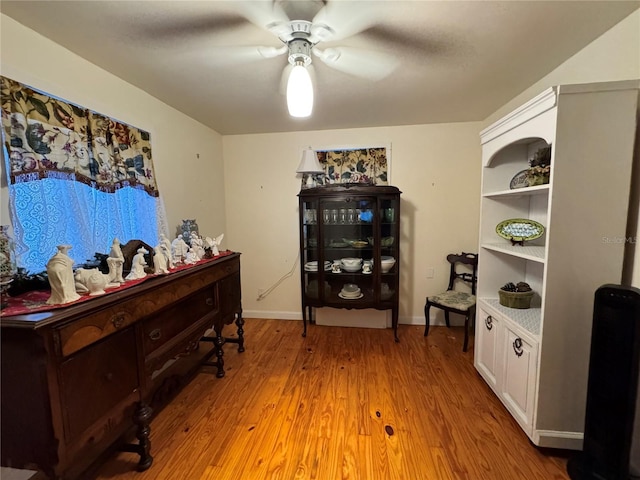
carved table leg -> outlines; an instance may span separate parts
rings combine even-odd
[[[216,377],[220,378],[224,377],[225,373],[224,368],[224,361],[223,357],[224,353],[223,348],[225,341],[224,337],[222,337],[222,330],[216,331],[216,335],[214,343],[215,347],[215,353],[217,357],[217,361],[215,362],[217,366],[217,370]]]
[[[242,317],[242,314],[239,314],[237,320],[236,320],[238,340],[238,352],[241,352],[240,353],[245,351],[244,344],[244,331],[243,326],[245,322],[244,321]]]
[[[235,323],[237,327],[237,332],[238,338],[225,338],[225,343],[233,343],[238,344],[238,352],[241,353],[245,351],[244,344],[244,331],[243,326],[245,322],[242,317],[241,311],[237,316]]]
[[[222,328],[214,327],[216,335],[215,337],[207,336],[201,338],[200,340],[210,342],[214,344],[213,351],[209,352],[202,362],[202,365],[217,367],[216,377],[220,378],[224,377],[225,373],[224,371],[223,346],[226,341],[222,334]],[[208,361],[213,355],[217,356],[217,361]]]
[[[149,439],[150,429],[149,425],[153,410],[147,405],[139,401],[133,416],[133,422],[137,425],[136,436],[139,442],[138,444],[126,444],[121,447],[121,451],[137,453],[140,457],[137,467],[137,471],[143,471],[148,469],[153,464],[153,458],[150,453],[151,444]]]

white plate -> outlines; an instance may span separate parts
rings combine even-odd
[[[311,261],[305,263],[305,267],[316,268],[317,268],[318,264],[318,261]],[[330,265],[331,265],[331,262],[329,261],[325,261],[324,264],[325,266]]]
[[[345,296],[340,292],[339,291],[338,295],[340,298],[345,299],[350,299],[348,300],[354,299],[358,299],[363,297],[364,295],[365,294],[361,293],[357,296],[353,297],[349,297]]]

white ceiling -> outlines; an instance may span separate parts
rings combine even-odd
[[[640,1],[340,1],[327,3],[327,8],[344,7],[337,21],[344,21],[346,17],[374,19],[374,23],[357,34],[323,46],[348,46],[390,53],[399,61],[399,67],[383,80],[374,81],[352,76],[314,60],[316,101],[312,117],[305,119],[290,119],[281,89],[281,75],[287,63],[286,55],[245,62],[247,51],[239,46],[283,46],[279,39],[268,31],[246,19],[247,12],[259,12],[272,2],[214,1],[0,1],[1,12],[223,134],[258,133],[453,122],[482,120],[638,8]],[[289,0],[277,2],[291,19],[312,20],[326,1]]]

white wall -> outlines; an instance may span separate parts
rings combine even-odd
[[[298,194],[301,180],[295,172],[304,147],[358,146],[391,144],[391,184],[401,189],[401,242],[400,323],[424,323],[423,311],[426,295],[445,289],[448,281],[448,267],[445,258],[449,252],[477,251],[480,184],[479,123],[447,124],[251,135],[227,136],[223,138],[225,165],[227,228],[225,239],[233,249],[242,252],[243,309],[246,317],[279,318],[301,318],[299,266],[295,264],[299,249],[298,214]],[[294,268],[293,273],[264,299],[257,302],[258,290],[269,288]],[[436,267],[435,279],[426,279],[426,267]]]
[[[640,9],[636,11],[593,42],[498,110],[483,122],[483,128],[550,86],[565,84],[636,79],[640,78]],[[631,284],[640,288],[640,222],[637,218],[640,199],[640,158],[636,158],[636,167],[633,185],[635,192],[632,209],[636,218],[631,220],[635,227],[635,233],[630,232],[631,252],[630,258],[634,261],[628,266]]]
[[[141,90],[79,57],[64,48],[16,22],[5,15],[0,16],[0,71],[3,75],[54,95],[150,132],[154,166],[160,193],[164,200],[169,225],[172,230],[178,226],[183,218],[196,218],[202,234],[216,235],[224,230],[225,222],[222,138],[218,133],[163,103]],[[1,187],[0,219],[3,225],[9,223],[6,180]],[[2,171],[4,177],[4,162],[0,162]]]

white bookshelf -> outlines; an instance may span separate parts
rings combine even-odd
[[[583,433],[594,291],[604,283],[620,283],[623,268],[624,244],[603,242],[604,237],[625,238],[640,80],[587,85],[569,85],[550,88],[482,132],[482,175],[476,332],[474,363],[480,373],[535,444],[546,447],[581,449]],[[548,185],[510,189],[511,180],[528,167],[528,161],[540,147],[551,145],[551,177]],[[522,245],[515,245],[499,236],[495,230],[498,223],[515,217],[533,220],[545,226],[544,236]],[[528,282],[535,293],[531,309],[515,309],[502,306],[498,300],[498,289],[506,283]]]

